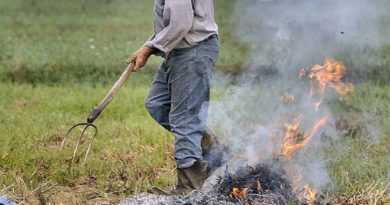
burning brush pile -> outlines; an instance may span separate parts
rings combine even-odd
[[[276,170],[272,169],[267,165],[258,165],[254,167],[249,166],[245,167],[241,167],[235,174],[231,175],[227,169],[223,177],[219,177],[218,182],[217,192],[224,195],[229,196],[229,200],[233,202],[239,202],[245,204],[283,204],[296,198],[288,181],[285,177],[287,173],[282,170]]]
[[[314,140],[321,137],[321,131],[330,123],[334,123],[330,118],[327,111],[323,111],[323,105],[326,99],[326,90],[330,90],[342,99],[347,99],[349,94],[353,92],[354,86],[350,83],[343,81],[346,71],[344,64],[328,58],[323,65],[316,65],[310,68],[301,69],[299,76],[301,80],[308,79],[310,87],[305,96],[297,96],[287,91],[281,94],[280,101],[285,106],[291,105],[294,109],[288,109],[281,118],[284,124],[275,125],[273,121],[271,126],[263,126],[267,129],[253,135],[261,135],[261,141],[266,141],[260,146],[255,145],[242,151],[250,154],[233,153],[231,158],[226,165],[216,170],[210,178],[206,181],[202,190],[194,192],[186,196],[176,196],[170,197],[141,194],[121,204],[246,204],[287,204],[295,202],[294,204],[327,204],[319,195],[317,189],[322,187],[314,182],[329,175],[313,174],[310,180],[305,174],[310,171],[307,165],[314,167],[315,163],[310,162],[311,156],[303,151],[315,145]],[[300,106],[294,106],[299,99]]]

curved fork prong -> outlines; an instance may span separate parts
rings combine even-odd
[[[61,144],[60,150],[62,150],[66,140],[69,135],[73,129],[74,129],[79,126],[88,125],[88,123],[80,123],[78,124],[77,124],[73,126],[69,129],[67,133],[63,139],[63,140]]]
[[[93,136],[90,142],[86,151],[86,152],[83,164],[85,164],[86,161],[90,150],[92,144],[98,133],[97,127],[95,125],[91,124],[87,126],[87,128],[90,127],[92,127],[94,130],[95,131]]]
[[[81,141],[84,136],[84,134],[88,128],[90,126],[87,124],[80,135],[77,141],[73,154],[72,159],[72,164],[73,162],[73,161],[76,155],[79,145]]]
[[[74,128],[81,126],[85,126],[83,129],[82,133],[80,135],[77,140],[71,161],[71,163],[73,163],[76,156],[79,145],[83,138],[85,133],[89,127],[92,127],[94,130],[93,138],[91,140],[88,146],[84,160],[83,164],[85,163],[89,153],[90,149],[91,146],[98,133],[97,128],[94,124],[90,123],[80,123],[75,125],[67,132],[67,133],[62,141],[60,150],[62,150],[66,140]]]

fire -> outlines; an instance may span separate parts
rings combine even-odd
[[[282,156],[287,166],[289,171],[287,175],[291,186],[292,192],[296,194],[302,203],[309,204],[315,204],[317,195],[317,191],[307,183],[303,186],[302,179],[304,178],[303,174],[305,170],[298,164],[294,164],[294,157],[298,151],[309,145],[312,140],[317,136],[318,132],[321,128],[325,127],[329,120],[327,115],[322,116],[319,111],[324,100],[323,96],[327,88],[331,88],[342,96],[346,95],[354,91],[354,86],[350,83],[343,81],[346,71],[345,65],[332,59],[328,58],[323,65],[316,65],[311,68],[301,70],[299,74],[299,78],[308,77],[310,81],[309,99],[312,103],[313,109],[306,109],[296,115],[296,117],[284,124],[284,138],[280,140],[273,137],[269,138],[271,143],[279,142],[277,151],[275,156],[279,157]],[[231,198],[240,199],[243,203],[247,204],[249,200],[247,198],[248,188],[233,188],[229,195]],[[295,96],[285,91],[280,99],[285,103],[294,103],[296,99]],[[260,182],[257,178],[255,188],[260,195],[264,191]],[[316,116],[309,119],[305,119],[308,116]],[[250,193],[254,192],[250,189]]]
[[[246,204],[250,204],[250,202],[248,198],[247,199],[247,194],[250,189],[249,190],[248,186],[244,186],[241,191],[240,189],[236,187],[232,188],[232,190],[229,195],[230,198],[234,199],[238,199],[246,205]],[[261,183],[259,179],[256,179],[255,184],[254,184],[258,194],[260,194],[264,192],[263,188],[262,187]]]
[[[310,88],[309,97],[313,97],[315,92],[315,88],[318,88],[319,100],[315,101],[313,104],[315,111],[319,111],[321,105],[323,101],[322,96],[324,93],[327,86],[333,88],[337,92],[342,95],[348,94],[354,90],[353,84],[344,82],[342,80],[346,73],[346,68],[344,64],[329,58],[325,60],[324,65],[316,65],[309,69],[302,69],[299,74],[299,77],[302,78],[306,76],[311,79],[310,82]],[[318,130],[326,124],[327,119],[324,117],[317,121],[314,125],[312,131],[306,134],[305,133],[301,142],[297,143],[295,138],[298,138],[302,135],[299,130],[299,126],[302,119],[302,114],[297,119],[293,120],[297,122],[290,124],[285,124],[285,133],[283,155],[287,157],[291,157],[291,154],[297,150],[307,145],[308,143]],[[286,91],[281,98],[284,102],[294,102],[294,96],[289,94]]]
[[[310,82],[310,88],[309,97],[313,97],[315,92],[315,86],[312,85],[317,85],[319,97],[319,99],[313,103],[314,108],[316,112],[319,111],[321,105],[323,101],[322,96],[324,93],[327,86],[332,88],[341,95],[345,95],[354,91],[354,87],[351,83],[347,83],[342,81],[343,78],[346,73],[346,68],[344,64],[329,58],[325,60],[324,65],[316,65],[309,69],[302,69],[299,74],[299,77],[302,78],[306,76],[311,79]],[[293,124],[285,124],[285,133],[283,151],[283,155],[288,158],[291,158],[293,153],[307,145],[321,127],[325,126],[327,119],[325,116],[316,121],[311,131],[302,135],[299,129],[300,123],[304,117],[300,114]],[[297,138],[302,138],[300,142],[297,142]],[[283,96],[291,96],[285,93]],[[282,98],[286,100],[286,97]]]
[[[264,191],[258,178],[256,181],[256,188],[259,193],[265,192]]]
[[[322,95],[325,91],[326,87],[328,86],[334,89],[337,93],[341,95],[345,95],[353,92],[354,88],[353,84],[346,82],[342,81],[346,73],[346,69],[345,65],[341,62],[336,61],[330,58],[325,60],[324,65],[316,65],[309,69],[302,69],[300,72],[299,77],[302,78],[306,76],[311,79],[310,84],[310,96],[314,96],[315,86],[313,85],[317,85],[318,91]]]
[[[249,188],[246,187],[241,190],[237,188],[233,188],[231,192],[230,193],[230,198],[237,198],[241,200],[242,202],[246,202],[247,200],[247,193],[249,189]]]
[[[285,132],[284,143],[283,148],[282,155],[290,159],[291,159],[292,155],[295,151],[305,145],[298,143],[296,143],[296,138],[299,138],[299,135],[301,135],[299,132],[299,124],[286,124],[285,127]]]
[[[303,148],[312,140],[320,128],[326,125],[327,121],[327,117],[323,117],[316,121],[313,126],[308,132],[304,133],[303,134],[299,127],[301,121],[303,117],[301,117],[297,123],[291,125],[287,124],[285,130],[285,135],[283,148],[282,155],[290,161],[293,157],[294,153]],[[292,184],[291,182],[293,192],[298,192],[299,188],[298,186],[302,179],[302,172],[301,167],[291,164],[290,163],[289,167],[297,172],[290,173],[293,175]],[[302,201],[303,199],[309,204],[314,204],[316,198],[315,198],[317,191],[313,188],[308,185],[304,186],[303,196],[300,197]]]
[[[310,185],[306,184],[305,186],[304,184],[303,195],[304,199],[308,205],[310,205],[315,204],[316,200],[317,191],[312,187]]]
[[[344,96],[354,91],[354,86],[350,83],[342,81],[346,73],[346,68],[344,64],[329,58],[325,60],[324,65],[316,65],[308,69],[302,69],[299,74],[299,78],[308,77],[310,80],[310,85],[309,98],[316,98],[314,100],[313,107],[315,112],[319,111],[324,100],[323,95],[327,87],[334,89],[339,95]],[[300,127],[301,124],[304,119],[304,115],[300,114],[292,123],[285,123],[285,134],[282,147],[282,155],[288,160],[287,162],[292,170],[296,170],[290,173],[292,177],[291,184],[294,192],[298,192],[299,186],[302,179],[302,172],[301,167],[290,163],[295,153],[309,144],[311,140],[315,137],[319,130],[327,124],[328,120],[327,116],[318,117],[318,119],[310,119],[314,122],[312,128],[305,131]],[[306,183],[303,188],[303,195],[301,196],[301,200],[305,200],[307,204],[313,204],[315,203],[317,191],[312,187]],[[289,102],[288,99],[294,99],[294,96],[289,95],[288,93],[285,93],[281,99],[285,102]]]
[[[286,124],[285,127],[285,135],[284,139],[282,155],[289,159],[291,159],[292,158],[294,153],[300,149],[301,149],[307,145],[315,135],[320,128],[326,125],[327,119],[327,117],[324,117],[319,120],[317,120],[314,124],[313,128],[308,132],[304,133],[301,132],[299,128],[300,122],[302,121],[303,117],[301,114],[295,121],[299,121],[293,124]]]
[[[309,97],[312,98],[316,92],[315,88],[318,88],[319,99],[313,103],[314,109],[316,112],[320,110],[320,107],[323,101],[322,96],[324,93],[327,86],[332,88],[341,95],[345,95],[354,91],[354,87],[351,83],[347,83],[342,81],[343,78],[346,73],[346,68],[344,64],[329,58],[325,60],[324,65],[316,65],[309,69],[302,69],[299,74],[299,77],[302,78],[306,76],[311,79],[310,82],[310,88]],[[326,125],[327,121],[327,117],[323,117],[315,121],[313,127],[310,132],[302,133],[299,127],[302,120],[303,120],[303,116],[299,114],[299,117],[293,121],[294,123],[285,125],[285,135],[284,139],[282,155],[291,160],[293,154],[298,150],[306,146],[311,140],[315,135],[320,128]],[[294,96],[289,95],[288,93],[284,93],[282,98],[285,102],[287,99],[294,99]]]

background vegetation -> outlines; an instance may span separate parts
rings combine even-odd
[[[41,0],[0,0],[0,191],[0,195],[4,195],[15,201],[27,204],[35,204],[51,202],[90,203],[106,201],[115,202],[126,196],[145,191],[150,185],[171,186],[175,183],[172,136],[157,125],[148,115],[142,103],[160,59],[154,57],[144,70],[134,75],[96,123],[100,132],[85,166],[79,165],[69,166],[71,151],[70,145],[59,153],[60,143],[64,134],[73,124],[84,120],[89,111],[98,103],[122,71],[125,59],[142,44],[152,31],[153,26],[151,2],[135,0],[73,0],[63,1]],[[386,63],[372,70],[365,78],[366,82],[358,85],[354,96],[349,102],[332,102],[333,110],[348,121],[342,125],[346,132],[342,139],[329,148],[328,155],[330,160],[329,167],[334,183],[327,194],[341,202],[372,203],[389,202],[390,158],[390,88],[388,81],[390,70]],[[230,15],[235,1],[216,0],[216,15],[221,31],[222,52],[217,68],[221,71],[232,74],[239,73],[246,58],[246,47],[233,38]],[[368,138],[365,123],[372,119],[361,117],[368,113],[374,114],[378,131],[374,141]],[[390,49],[384,48],[381,54],[387,57]]]

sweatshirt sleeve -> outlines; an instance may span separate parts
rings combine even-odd
[[[145,45],[149,47],[157,49],[164,53],[167,53],[174,49],[177,44],[181,41],[191,28],[193,23],[194,15],[192,4],[192,0],[166,0],[164,8],[164,19],[169,19],[169,23],[161,32],[157,33],[154,37],[146,42]]]

